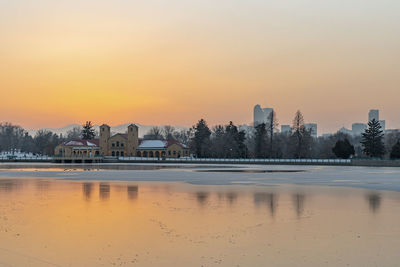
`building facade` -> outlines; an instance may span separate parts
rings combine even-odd
[[[121,134],[119,133],[112,136],[111,137],[110,126],[104,124],[100,126],[100,130],[99,143],[100,154],[104,156],[116,156],[114,157],[123,156],[135,156],[137,148],[139,144],[138,130],[138,126],[134,124],[129,124],[126,134]]]
[[[188,157],[190,154],[189,148],[185,145],[178,142],[174,140],[164,141],[166,140],[141,140],[138,147],[136,157],[146,157],[165,158],[163,157],[171,158],[175,158]]]
[[[377,121],[379,121],[379,110],[375,109],[371,109],[368,114],[368,122],[372,121],[374,119]]]
[[[130,124],[127,129],[127,132],[123,134],[119,133],[111,135],[111,127],[103,123],[100,127],[99,139],[87,140],[71,140],[59,145],[55,148],[55,155],[61,157],[67,158],[68,157],[85,157],[89,158],[99,156],[122,157],[160,157],[177,158],[189,156],[189,147],[174,140],[167,141],[161,140],[139,140],[138,130],[138,126],[134,124]]]
[[[63,143],[59,145],[55,148],[55,154],[56,156],[67,157],[91,157],[100,156],[98,139],[90,140],[74,139],[76,140],[71,140]]]
[[[305,127],[309,132],[310,130],[311,136],[316,138],[318,135],[318,127],[316,123],[306,123],[308,124],[304,124]]]
[[[362,135],[360,134],[364,133],[367,128],[367,125],[364,123],[353,123],[352,126],[352,135],[357,136]]]
[[[270,114],[274,111],[273,110],[272,108],[261,108],[261,106],[257,104],[254,108],[254,122],[253,120],[254,127],[255,127],[260,124],[264,123],[268,123]]]

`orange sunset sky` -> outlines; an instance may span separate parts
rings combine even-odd
[[[191,126],[200,118],[205,118],[211,125],[233,121],[238,124],[251,123],[254,104],[275,108],[280,124],[289,124],[297,108],[302,111],[306,121],[318,123],[320,132],[334,131],[343,126],[350,127],[352,122],[366,122],[369,108],[380,108],[382,119],[387,119],[387,128],[400,128],[400,1],[342,0],[309,1],[303,0],[282,1],[254,0],[187,1],[167,0],[130,1],[78,0],[0,0],[0,87],[1,93],[0,122],[8,121],[27,128],[60,127],[72,123],[82,123],[87,120],[113,125],[130,122],[153,125],[160,124]]]

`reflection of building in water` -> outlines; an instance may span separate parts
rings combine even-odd
[[[277,196],[275,193],[271,193],[257,192],[259,193],[254,193],[254,203],[256,207],[260,207],[262,205],[266,205],[269,209],[272,217],[273,216],[274,216],[276,212],[277,204]]]
[[[196,195],[197,201],[201,206],[205,205],[207,200],[209,196],[209,193],[207,192],[197,192]]]
[[[40,193],[44,193],[48,191],[50,187],[50,181],[44,180],[37,180],[35,185],[38,192]]]
[[[300,217],[302,214],[304,210],[304,207],[305,195],[301,194],[295,194],[292,196],[294,205],[296,211],[297,217]]]
[[[16,179],[7,179],[3,180],[0,180],[0,192],[5,192],[7,193],[15,191],[21,189],[22,185],[22,182]]]
[[[100,199],[104,200],[108,200],[110,196],[110,185],[108,184],[100,183],[99,188],[99,193]]]
[[[379,210],[381,203],[381,196],[377,193],[371,193],[367,195],[367,199],[369,203],[369,207],[371,211],[375,213],[376,212]]]
[[[237,193],[233,192],[230,192],[226,193],[226,198],[228,199],[228,203],[231,205],[236,201],[237,197]]]
[[[132,200],[136,200],[138,196],[138,186],[136,185],[130,185],[132,186],[127,186],[128,199]]]
[[[238,195],[236,192],[217,192],[218,201],[229,202],[227,203],[231,205],[234,204],[236,202]]]
[[[83,183],[82,186],[82,191],[84,196],[86,200],[90,200],[91,198],[92,191],[93,189],[93,184],[91,183]]]

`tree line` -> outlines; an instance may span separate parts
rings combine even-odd
[[[338,158],[346,159],[354,156],[359,157],[382,158],[400,159],[400,131],[389,133],[385,135],[379,122],[375,120],[369,121],[367,130],[360,136],[353,136],[340,132],[327,136],[313,137],[311,130],[305,127],[304,118],[301,112],[297,111],[292,122],[291,132],[279,132],[276,113],[272,110],[266,123],[259,124],[254,127],[247,127],[251,130],[241,130],[230,121],[226,126],[218,125],[210,129],[204,119],[199,120],[199,122],[191,128],[189,140],[188,144],[196,157],[203,158],[211,157],[230,158],[311,158],[331,159]]]
[[[370,121],[366,130],[361,136],[353,136],[339,132],[330,136],[313,137],[310,130],[305,127],[304,118],[301,112],[297,111],[292,122],[291,132],[279,132],[278,128],[279,124],[276,113],[272,110],[266,123],[262,123],[255,126],[237,126],[231,121],[224,125],[216,125],[210,128],[205,120],[201,119],[189,129],[178,130],[172,126],[152,127],[144,137],[146,139],[175,140],[188,146],[195,157],[202,158],[316,158],[326,159],[357,157],[385,158],[400,159],[400,132],[392,132],[385,135],[379,122],[374,120]],[[39,130],[33,137],[21,127],[10,123],[0,123],[0,151],[9,151],[15,149],[36,154],[53,155],[55,147],[62,142],[73,139],[95,139],[97,135],[91,122],[87,121],[83,126],[75,128],[67,132],[65,136],[56,134],[47,130]]]
[[[96,134],[90,121],[81,127],[76,127],[69,131],[65,136],[54,133],[48,130],[38,130],[35,135],[31,136],[26,130],[19,126],[8,123],[0,123],[0,151],[11,151],[18,150],[22,152],[44,155],[54,155],[54,151],[55,147],[63,142],[73,139],[92,139],[96,137]]]

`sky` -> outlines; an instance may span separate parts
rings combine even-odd
[[[97,124],[106,123],[112,125],[132,122],[150,125],[164,124],[191,126],[203,117],[210,125],[223,124],[232,121],[237,124],[251,124],[254,104],[275,109],[280,124],[290,124],[297,109],[301,110],[306,122],[318,122],[319,133],[335,131],[343,126],[350,127],[352,122],[367,122],[368,109],[380,108],[382,119],[386,119],[388,128],[400,128],[400,1],[394,0],[313,0],[245,0],[191,0],[149,0],[145,1],[127,0],[57,0],[0,0],[0,122],[11,122],[27,128],[58,127],[90,120]]]

